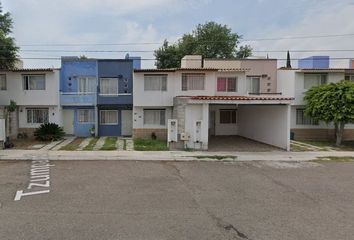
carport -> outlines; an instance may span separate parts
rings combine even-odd
[[[194,126],[187,126],[193,124],[199,121],[202,121],[200,132],[205,133],[200,136],[202,144],[201,148],[215,150],[215,146],[211,145],[217,141],[222,141],[223,137],[230,140],[223,143],[229,143],[231,147],[226,149],[237,151],[237,145],[234,149],[232,144],[240,144],[242,140],[247,141],[250,145],[249,149],[257,151],[257,145],[261,151],[265,149],[270,150],[279,148],[290,151],[290,104],[293,98],[285,98],[277,96],[195,96],[190,98],[186,107],[186,129],[190,129],[192,141],[189,142],[191,146],[195,148],[195,143],[192,139],[197,139],[194,135],[198,134],[198,131],[193,132]],[[192,110],[188,111],[189,107]],[[229,136],[235,136],[234,138]]]

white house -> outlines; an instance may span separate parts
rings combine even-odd
[[[167,139],[175,145],[181,147],[199,149],[208,149],[209,140],[214,136],[237,135],[241,136],[288,150],[290,145],[290,104],[293,98],[285,98],[275,93],[276,85],[276,60],[261,59],[274,65],[270,73],[268,68],[258,67],[265,65],[254,60],[233,60],[227,61],[227,67],[223,67],[222,62],[214,60],[202,60],[200,56],[186,56],[182,61],[181,68],[167,69],[143,69],[134,71],[133,130],[133,137],[150,138],[154,136],[161,139]],[[259,72],[255,71],[252,67],[253,65]],[[246,64],[249,68],[242,68]]]
[[[346,79],[354,81],[354,69],[344,68],[302,68],[304,69],[296,68],[280,68],[278,71],[278,91],[282,92],[284,96],[296,98],[295,99],[291,107],[291,131],[294,135],[294,138],[299,140],[304,139],[315,139],[322,140],[334,138],[334,128],[333,124],[327,124],[323,122],[318,122],[304,115],[304,111],[305,103],[303,99],[306,91],[312,87],[322,84],[339,82],[344,79]],[[349,140],[354,140],[354,124],[349,124],[345,126],[344,139]]]
[[[17,110],[13,114],[12,122],[7,125],[11,128],[11,136],[15,137],[19,133],[27,133],[28,135],[32,134],[35,128],[39,127],[41,123],[50,122],[61,125],[61,111],[59,105],[59,70],[50,68],[46,69],[19,69],[8,71],[0,71],[0,106],[3,112],[5,106],[9,105],[11,99],[17,103]]]

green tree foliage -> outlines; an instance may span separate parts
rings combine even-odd
[[[18,47],[16,45],[14,39],[10,35],[12,32],[13,22],[10,13],[3,13],[2,7],[0,1],[0,69],[9,69],[14,68],[15,64],[17,60]]]
[[[65,133],[62,127],[54,123],[43,123],[45,124],[41,124],[40,127],[35,130],[34,135],[36,138],[37,139],[43,141],[54,141],[62,139],[64,137]]]
[[[312,88],[306,92],[305,99],[306,103],[305,112],[306,115],[314,119],[328,123],[333,122],[336,126],[336,145],[340,145],[342,141],[343,132],[346,124],[350,122],[354,122],[354,82],[344,80],[337,83],[332,83],[324,85],[317,86]]]
[[[181,39],[180,38],[176,44],[169,44],[166,39],[163,44],[159,49],[155,50],[154,55],[157,60],[155,64],[158,68],[168,68],[179,67],[181,58],[186,55],[201,55],[205,58],[244,58],[252,55],[252,48],[248,45],[237,48],[241,36],[233,32],[228,26],[219,24],[214,22],[209,22],[197,25],[196,29],[189,33],[183,35]]]

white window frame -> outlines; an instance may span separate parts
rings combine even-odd
[[[143,112],[143,122],[144,126],[157,126],[161,127],[162,126],[166,126],[166,109],[144,109]],[[155,115],[157,112],[158,119],[157,121],[152,123],[150,122],[146,122],[147,119],[146,114],[148,112],[155,112]],[[162,118],[160,117],[163,116]],[[163,119],[163,123],[162,121]]]
[[[6,91],[7,89],[7,78],[6,74],[0,74],[0,91]]]
[[[118,110],[100,110],[100,125],[118,125],[119,123],[119,119]],[[116,122],[104,123],[103,124],[102,119],[103,113],[107,113],[108,112],[114,112],[116,115]]]
[[[221,76],[217,77],[217,87],[216,85],[217,92],[237,92],[238,90],[238,78],[236,77],[224,77]],[[218,90],[218,84],[219,80],[222,80],[220,79],[224,79],[226,80],[225,91],[222,91]],[[233,91],[229,91],[229,80],[235,80],[235,89]]]
[[[77,122],[80,124],[90,124],[95,123],[95,113],[94,109],[78,109],[77,114]],[[85,118],[82,122],[81,119],[81,113],[88,111],[87,116],[87,121],[85,121]],[[87,113],[84,113],[84,118],[86,117],[85,114]]]
[[[99,79],[100,81],[100,94],[98,95],[103,96],[118,96],[119,94],[119,89],[118,84],[119,86],[119,78],[117,78],[103,77]],[[102,93],[102,80],[109,80],[114,81],[117,83],[112,85],[114,85],[114,89],[115,91],[111,93],[112,92],[108,93]],[[110,87],[109,90],[112,90]]]
[[[29,124],[39,124],[48,123],[49,121],[49,109],[47,108],[26,108],[26,122]],[[35,117],[35,113],[38,113],[38,111],[42,111],[42,118],[44,119],[43,122],[36,122],[33,120],[37,119]],[[43,116],[46,114],[48,116]],[[37,117],[38,119],[38,116]]]
[[[257,94],[261,93],[261,77],[259,76],[247,76],[246,81],[247,79],[247,92],[249,93],[253,93]],[[257,86],[258,90],[259,91],[253,91],[254,87],[254,80],[258,80],[256,81],[258,86],[258,88]]]
[[[25,74],[27,75],[22,75],[23,83],[23,90],[28,91],[36,90],[38,91],[42,91],[46,90],[46,75],[44,74]],[[43,83],[44,88],[42,89],[32,89],[30,88],[31,84],[30,83],[31,77],[37,77],[39,76],[43,76],[44,85]],[[26,85],[29,88],[27,89],[26,90]]]
[[[145,74],[144,77],[144,91],[167,91],[167,83],[168,75],[166,74]],[[158,87],[156,88],[150,87],[147,85],[148,81],[157,81],[158,83],[157,82]]]
[[[296,125],[303,125],[318,126],[319,124],[319,122],[309,117],[305,116],[304,109],[300,108],[297,108],[296,111],[295,115],[296,121]],[[301,114],[301,116],[298,115]]]
[[[304,73],[304,89],[307,90],[308,90],[313,87],[316,86],[322,85],[327,83],[328,79],[328,75],[326,74],[318,74],[314,73],[316,74],[310,73]],[[306,76],[315,76],[318,78],[314,80],[318,81],[317,82],[316,84],[310,87],[306,86],[306,82],[307,82]]]
[[[204,91],[205,89],[205,79],[206,77],[204,73],[182,73],[181,84],[181,90],[184,91]],[[197,89],[193,89],[193,81],[197,81],[198,80],[202,80],[202,87]],[[200,77],[200,79],[195,79],[196,77]],[[192,77],[193,78],[188,78],[188,77]]]
[[[237,109],[220,109],[219,112],[219,124],[223,125],[225,124],[229,125],[232,124],[234,124],[232,125],[237,124]],[[223,112],[231,112],[230,117],[230,122],[226,123],[227,122],[221,122],[221,113]],[[235,113],[235,122],[232,122],[232,113]]]
[[[79,76],[77,82],[77,87],[78,91],[76,91],[80,94],[92,94],[96,93],[97,85],[97,79],[94,77],[89,77]],[[93,83],[94,87],[93,91],[88,91],[89,89],[90,81],[91,81],[95,82]],[[85,89],[80,89],[82,85],[81,86],[81,81],[84,81]]]

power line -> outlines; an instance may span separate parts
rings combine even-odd
[[[49,46],[116,46],[137,45],[160,45],[164,42],[128,42],[126,43],[74,43],[70,44],[60,43],[59,44],[55,43],[51,43],[31,44],[19,44],[19,46],[36,46],[40,47]],[[354,36],[354,33],[349,33],[345,34],[336,34],[318,35],[314,35],[292,36],[279,37],[267,38],[250,38],[240,39],[240,42],[261,41],[283,40],[294,39],[298,39],[319,38],[324,38],[343,37],[347,37]],[[211,43],[224,42],[226,41],[204,41],[201,43]]]

